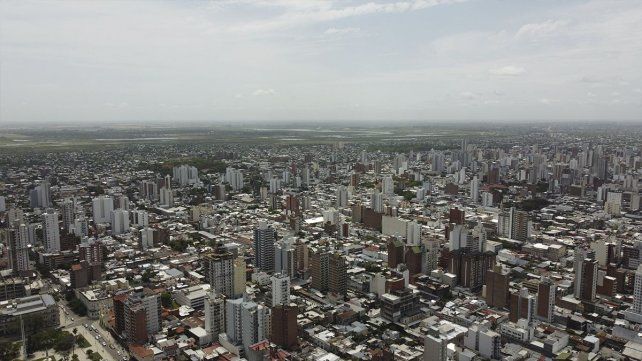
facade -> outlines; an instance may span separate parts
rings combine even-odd
[[[270,341],[287,350],[293,349],[298,343],[297,339],[298,331],[297,320],[298,310],[296,306],[278,305],[271,308],[271,324]]]
[[[254,244],[255,262],[254,266],[260,270],[269,272],[274,270],[275,252],[274,244],[277,236],[275,230],[265,222],[259,222],[258,228],[254,230]]]
[[[58,220],[58,214],[55,210],[51,209],[47,209],[47,211],[41,215],[42,225],[43,238],[43,242],[45,246],[45,251],[48,253],[53,253],[61,251],[60,236],[60,232]]]

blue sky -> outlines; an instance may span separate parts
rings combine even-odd
[[[389,122],[404,120],[440,121],[445,120],[642,120],[642,2],[637,0],[572,1],[506,0],[400,0],[395,2],[338,0],[290,0],[150,1],[4,1],[0,2],[0,123],[28,122],[229,121],[308,121],[367,120]]]

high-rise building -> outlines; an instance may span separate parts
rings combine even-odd
[[[240,191],[244,186],[243,172],[239,170],[231,167],[227,167],[224,179],[230,186],[234,191]]]
[[[292,242],[292,238],[288,238],[281,241],[276,242],[275,247],[275,260],[274,271],[287,275],[290,277],[294,277],[295,273],[295,250],[294,246]]]
[[[174,203],[174,199],[173,190],[170,188],[165,187],[161,187],[160,192],[160,198],[159,202],[161,207],[170,208],[168,207],[173,207]]]
[[[639,324],[642,323],[642,265],[639,265],[635,273],[633,292],[633,302],[632,306],[628,309],[624,311],[624,315],[626,319],[634,322]]]
[[[393,195],[394,193],[394,181],[392,177],[393,176],[387,175],[382,178],[382,191],[384,195]]]
[[[297,324],[297,318],[298,310],[296,306],[282,305],[277,305],[271,308],[271,326],[270,339],[272,342],[286,350],[290,350],[297,345],[297,337],[298,333]]]
[[[341,185],[337,187],[336,192],[336,203],[337,208],[341,208],[349,206],[348,205],[348,192],[347,187],[343,186],[345,185]]]
[[[595,259],[595,251],[587,248],[579,247],[575,249],[574,266],[574,272],[575,276],[574,285],[574,294],[575,298],[591,302],[594,301],[596,292],[597,282],[597,262]]]
[[[207,254],[202,258],[203,262],[204,274],[206,280],[211,285],[213,290],[228,297],[234,296],[234,256],[232,253],[225,251],[222,247],[218,247],[214,253]]]
[[[245,294],[246,290],[246,280],[247,274],[245,258],[241,257],[236,257],[233,263],[233,293],[232,298],[236,298],[241,297]]]
[[[45,180],[40,182],[40,184],[31,190],[29,195],[30,197],[30,204],[31,208],[46,208],[51,207],[51,194],[50,183]]]
[[[371,207],[374,212],[379,213],[384,213],[384,207],[383,194],[377,189],[376,188],[371,196]]]
[[[328,288],[329,292],[339,295],[345,296],[347,292],[347,265],[345,257],[338,253],[334,253],[329,257]]]
[[[276,231],[264,221],[260,221],[257,229],[254,230],[254,246],[255,262],[254,266],[260,270],[270,272],[274,270],[275,252],[274,244],[277,237]]]
[[[198,169],[195,167],[183,164],[183,165],[173,167],[173,180],[179,183],[181,187],[191,184],[195,184],[199,183]]]
[[[135,289],[133,293],[127,295],[125,301],[118,301],[123,303],[123,309],[122,313],[124,330],[124,335],[128,343],[139,344],[143,344],[147,342],[149,338],[161,330],[161,300],[160,295],[150,290],[140,287]]]
[[[537,303],[537,317],[542,320],[552,322],[554,312],[556,292],[556,287],[555,283],[550,280],[551,279],[543,276],[538,286]]]
[[[157,201],[159,197],[158,185],[155,181],[143,180],[141,183],[141,193],[144,199],[146,199],[153,202]]]
[[[22,274],[30,270],[29,258],[28,235],[28,229],[26,225],[21,223],[20,224],[16,223],[13,227],[9,229],[9,238],[8,242],[9,252],[9,265],[15,274]]]
[[[224,297],[213,291],[206,293],[204,304],[205,322],[205,331],[212,336],[214,340],[218,340],[218,335],[225,332],[225,316]]]
[[[100,195],[102,196],[97,197],[92,200],[92,211],[93,219],[95,224],[104,223],[109,223],[111,220],[111,213],[114,209],[113,204],[113,199],[108,196]]]
[[[69,231],[72,226],[75,219],[75,206],[73,200],[69,199],[65,199],[61,204],[62,222],[62,228],[69,233]]]
[[[265,306],[254,303],[256,302],[246,301],[242,298],[236,299],[228,299],[226,302],[226,334],[228,341],[234,345],[242,347],[245,354],[249,352],[249,347],[268,338],[268,334],[270,330],[270,312]]]
[[[327,251],[319,250],[312,254],[310,261],[311,287],[319,291],[324,292],[328,290],[329,265],[329,261],[330,255]]]
[[[110,222],[113,235],[118,235],[128,233],[130,229],[129,211],[121,209],[117,209],[110,212]]]
[[[60,240],[60,232],[58,218],[58,213],[53,209],[50,208],[46,210],[46,212],[41,214],[42,223],[43,241],[46,253],[53,253],[61,251]]]
[[[527,240],[530,236],[530,222],[528,212],[524,211],[519,211],[512,207],[509,209],[500,211],[498,218],[498,234],[507,238],[522,241]]]
[[[489,307],[505,308],[508,305],[509,291],[509,277],[506,271],[505,273],[500,265],[496,265],[490,270],[486,271],[486,275],[485,279],[486,285],[485,289],[486,295],[486,301]]]
[[[272,306],[281,305],[288,305],[290,302],[290,277],[284,274],[276,273],[271,278]]]
[[[523,288],[516,292],[511,293],[510,298],[510,312],[509,317],[510,321],[516,323],[520,319],[525,319],[528,323],[532,322],[535,312],[535,297],[529,294],[528,289]]]
[[[478,176],[474,176],[470,183],[470,196],[473,203],[477,203],[479,199],[479,181],[477,177]]]

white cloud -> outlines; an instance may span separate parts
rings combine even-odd
[[[504,67],[492,69],[488,71],[493,75],[506,76],[516,76],[521,75],[525,73],[525,69],[521,67],[513,66],[504,66]]]
[[[360,28],[356,27],[347,27],[343,28],[329,27],[324,33],[324,34],[329,35],[342,35],[352,33],[356,33],[360,31]]]
[[[274,89],[270,88],[266,88],[264,89],[256,89],[252,94],[252,95],[257,96],[264,96],[275,95],[276,93],[276,91]]]
[[[420,10],[440,5],[444,5],[468,1],[466,0],[415,0],[413,1],[399,1],[391,3],[383,3],[369,2],[352,6],[340,7],[335,7],[333,3],[329,3],[331,6],[324,6],[312,7],[304,10],[298,9],[294,9],[272,19],[250,22],[236,26],[232,26],[227,30],[247,32],[262,32],[303,25],[308,25],[316,23],[333,21],[343,19],[373,14],[402,13]]]
[[[536,39],[544,37],[555,33],[559,31],[569,23],[567,21],[557,20],[546,20],[548,21],[537,23],[531,23],[523,25],[516,33],[515,38],[527,38]]]

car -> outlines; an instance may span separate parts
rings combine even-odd
[[[106,342],[103,341],[102,344],[102,346],[106,346]]]
[[[86,328],[89,328],[89,326],[86,322],[83,326]]]
[[[112,349],[115,349],[114,345],[112,344],[111,343],[109,347]]]
[[[99,338],[99,336],[97,335],[95,335],[95,339],[98,340]]]
[[[74,319],[75,318],[71,317],[71,321],[74,321]]]

